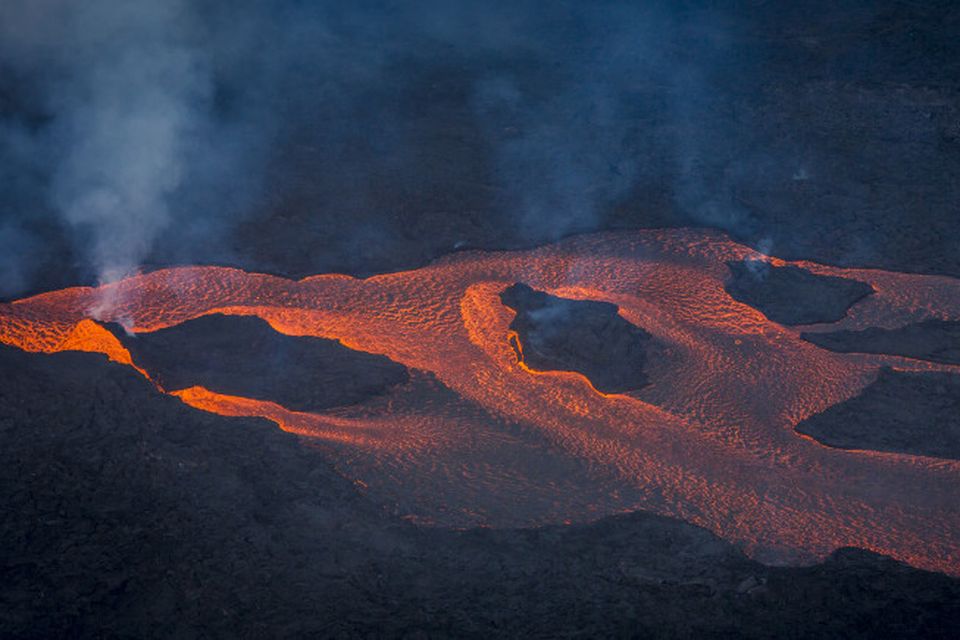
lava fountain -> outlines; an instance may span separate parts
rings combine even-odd
[[[342,275],[319,275],[297,281],[221,267],[172,268],[134,277],[99,288],[70,288],[0,305],[0,341],[32,352],[98,351],[148,377],[113,334],[87,316],[99,296],[108,294],[118,303],[104,320],[124,320],[135,333],[151,332],[211,313],[259,316],[282,334],[335,339],[352,349],[383,355],[409,368],[410,381],[361,404],[314,413],[294,412],[274,402],[222,395],[200,387],[162,390],[199,409],[225,415],[265,417],[326,451],[341,472],[409,518],[446,526],[515,526],[588,519],[641,508],[704,526],[760,559],[790,563],[821,558],[839,546],[857,546],[895,557],[919,567],[960,575],[960,462],[909,455],[831,449],[793,431],[799,421],[859,393],[884,365],[910,371],[959,369],[895,356],[832,353],[800,339],[801,327],[784,327],[729,296],[724,289],[728,261],[756,258],[869,283],[877,292],[856,304],[835,328],[896,327],[926,317],[960,319],[960,281],[949,278],[834,267],[766,258],[718,233],[694,230],[653,230],[583,236],[531,251],[457,253],[421,269],[358,279]],[[649,332],[662,347],[648,363],[649,385],[631,394],[602,394],[577,372],[534,372],[518,362],[509,327],[515,313],[500,302],[499,293],[518,280],[559,297],[614,302],[625,319]]]

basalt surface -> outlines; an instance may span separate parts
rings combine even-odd
[[[808,435],[827,445],[848,449],[867,449],[956,459],[960,459],[960,375],[940,372],[903,372],[883,367],[876,380],[855,397],[840,403],[799,423],[796,428],[798,432]]]
[[[869,284],[847,278],[819,275],[802,268],[793,266],[777,267],[760,260],[747,260],[727,263],[732,275],[725,288],[733,298],[758,309],[771,320],[787,325],[795,325],[836,322],[844,318],[849,307],[875,291]]]
[[[382,356],[352,350],[333,340],[304,336],[283,335],[273,330],[266,321],[256,317],[213,314],[157,331],[131,335],[113,325],[114,333],[131,353],[134,363],[150,372],[150,377],[170,392],[199,385],[218,393],[272,401],[294,411],[308,411],[355,403],[364,400],[408,379],[406,368]]]
[[[960,615],[960,580],[925,572],[864,551],[841,549],[821,564],[799,568],[772,568],[747,559],[736,548],[700,528],[671,519],[638,513],[603,519],[592,524],[522,529],[453,531],[412,526],[365,498],[358,487],[338,476],[313,449],[262,420],[223,417],[196,411],[159,392],[133,371],[91,354],[29,354],[0,346],[0,490],[3,500],[0,600],[0,631],[9,638],[124,636],[152,638],[347,636],[546,637],[566,634],[615,637],[796,638],[952,637]]]
[[[504,290],[500,296],[501,301],[517,313],[509,328],[517,334],[512,337],[519,361],[534,370],[576,371],[585,375],[599,391],[609,393],[617,393],[639,389],[648,383],[644,367],[652,335],[618,315],[618,307],[612,303],[583,300],[570,300],[540,292],[519,282]]]
[[[932,319],[905,325],[892,329],[872,327],[857,331],[805,332],[801,334],[802,338],[823,348],[842,353],[866,353],[899,355],[934,362],[953,364],[960,364],[960,322]]]

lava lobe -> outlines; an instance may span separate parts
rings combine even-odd
[[[873,287],[861,281],[833,276],[818,275],[799,267],[792,266],[776,267],[759,260],[745,260],[737,262],[727,262],[733,277],[725,284],[725,289],[730,296],[761,311],[768,319],[786,325],[796,325],[837,322],[845,317],[848,309],[857,302],[874,293]]]
[[[573,300],[550,295],[519,282],[504,290],[500,297],[502,302],[517,313],[509,328],[516,334],[511,339],[519,361],[532,370],[576,371],[586,376],[597,390],[606,393],[620,393],[640,388],[648,384],[644,369],[651,334],[632,324],[619,315],[617,305],[606,302]]]
[[[214,392],[276,402],[293,411],[316,411],[335,406],[357,403],[392,386],[406,381],[408,377],[405,367],[383,356],[352,350],[333,340],[279,334],[265,321],[257,317],[213,314],[184,322],[179,325],[130,337],[118,330],[114,331],[130,352],[135,363],[149,372],[152,379],[169,391],[201,386]]]

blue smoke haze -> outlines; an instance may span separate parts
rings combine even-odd
[[[763,239],[775,252],[783,237],[765,228],[769,212],[788,220],[791,198],[817,192],[824,209],[842,212],[852,198],[868,203],[867,172],[889,148],[880,146],[864,166],[834,160],[837,128],[847,126],[846,112],[879,135],[911,127],[926,144],[942,134],[938,122],[918,119],[925,106],[882,100],[876,112],[857,114],[843,82],[863,79],[862,67],[898,80],[895,69],[872,44],[828,55],[817,38],[791,35],[819,11],[817,32],[867,31],[880,10],[868,2],[835,3],[637,2],[448,2],[343,2],[175,0],[6,0],[0,7],[0,295],[10,295],[31,288],[38,264],[53,260],[77,270],[80,278],[105,281],[133,272],[146,262],[241,262],[257,220],[269,215],[276,243],[308,255],[304,234],[337,234],[346,252],[387,251],[396,238],[434,233],[437,216],[450,211],[449,244],[471,242],[471,228],[510,228],[512,243],[535,243],[606,225],[613,212],[629,210],[628,227],[667,222],[714,226]],[[773,84],[770,68],[791,69],[791,55],[832,82],[793,87],[781,77]],[[817,90],[839,100],[829,111],[837,121],[816,130]],[[928,174],[944,163],[938,155],[920,150],[909,171]],[[869,241],[852,237],[847,251],[870,257]],[[829,175],[843,175],[845,187],[815,192]],[[464,223],[459,210],[483,212]]]

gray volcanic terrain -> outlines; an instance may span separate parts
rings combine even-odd
[[[649,383],[644,370],[650,334],[619,316],[617,306],[606,302],[572,300],[550,295],[518,282],[504,290],[500,296],[503,303],[517,312],[509,328],[517,333],[519,344],[514,344],[519,360],[534,370],[544,371],[549,370],[574,371],[584,374],[598,390],[607,393],[618,393],[638,389]]]
[[[842,353],[869,353],[897,355],[946,364],[960,364],[960,323],[935,319],[931,319],[892,329],[872,327],[859,331],[803,332],[801,337],[823,348]]]
[[[817,275],[798,267],[775,267],[757,260],[728,263],[732,276],[724,288],[735,299],[758,309],[771,320],[787,325],[794,325],[835,322],[843,319],[851,306],[873,292],[872,287],[866,283],[844,278]]]
[[[122,329],[112,328],[130,352],[135,363],[146,370],[165,390],[174,391],[198,385],[219,393],[272,401],[294,411],[316,411],[335,406],[357,403],[408,379],[405,367],[384,357],[352,350],[333,340],[281,335],[261,319],[249,316],[228,316],[215,314],[188,321],[176,326],[130,337]]]
[[[7,637],[347,637],[424,635],[442,637],[555,637],[573,629],[585,636],[730,638],[810,637],[825,638],[951,638],[960,612],[960,581],[861,551],[842,549],[821,564],[802,568],[768,567],[746,558],[731,545],[690,524],[640,513],[603,519],[593,524],[525,529],[454,531],[415,527],[368,501],[352,484],[336,475],[317,453],[265,421],[225,418],[193,410],[156,390],[133,371],[91,354],[38,355],[0,346],[0,489],[4,503],[0,626]]]
[[[865,388],[861,394],[834,406],[799,423],[796,430],[830,446],[851,449],[867,449],[956,459],[960,459],[960,375],[935,372],[904,372],[883,368],[875,381]]]

